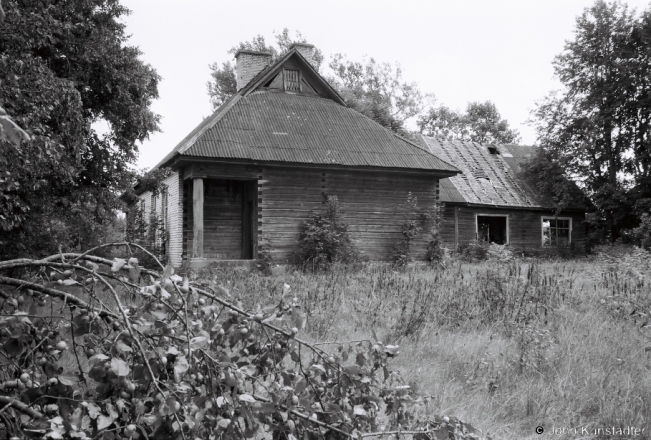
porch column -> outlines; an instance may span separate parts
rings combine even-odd
[[[193,178],[193,237],[192,258],[203,258],[204,252],[203,253],[204,233],[204,182],[202,178]]]

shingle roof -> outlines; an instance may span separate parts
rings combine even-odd
[[[532,154],[535,147],[528,147],[513,145],[490,145],[498,150],[498,154],[491,154],[487,146],[471,142],[453,141],[442,140],[430,137],[422,136],[423,141],[429,146],[431,152],[442,159],[456,166],[463,173],[440,181],[440,201],[445,202],[454,202],[519,207],[541,207],[533,193],[516,177],[519,164]]]
[[[433,171],[450,175],[459,172],[455,167],[432,154],[428,149],[396,135],[386,128],[354,110],[338,102],[336,92],[332,99],[260,89],[248,90],[263,77],[281,66],[283,61],[294,55],[307,64],[299,53],[291,53],[267,68],[211,116],[202,122],[156,166],[164,166],[177,154],[184,157],[197,157],[344,166],[392,168]]]

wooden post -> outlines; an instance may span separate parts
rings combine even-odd
[[[459,244],[459,235],[458,214],[458,210],[461,209],[453,205],[454,213],[454,247],[455,251],[458,250]]]
[[[193,243],[192,258],[203,258],[204,228],[204,224],[203,220],[204,214],[204,183],[202,178],[193,178]]]

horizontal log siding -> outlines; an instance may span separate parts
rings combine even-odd
[[[210,258],[224,260],[240,259],[242,255],[242,206],[243,188],[239,182],[231,180],[204,179],[204,246],[203,253],[205,258]]]
[[[442,240],[445,247],[449,249],[454,249],[454,239],[455,223],[454,211],[457,210],[458,228],[458,244],[463,245],[476,238],[476,231],[475,214],[500,214],[509,216],[509,245],[515,250],[535,254],[555,254],[558,249],[542,247],[541,230],[541,216],[553,216],[553,211],[537,211],[522,209],[508,209],[486,208],[467,206],[447,205],[443,211]],[[560,214],[559,217],[572,217],[572,241],[574,252],[585,253],[585,215],[578,213],[571,213],[567,214]]]
[[[401,229],[405,219],[399,207],[406,202],[409,192],[417,198],[418,206],[424,209],[433,208],[437,198],[438,180],[428,176],[383,174],[358,172],[334,172],[327,174],[326,194],[338,196],[343,217],[348,224],[351,237],[360,250],[372,260],[389,260],[393,248],[402,238]],[[423,230],[412,245],[412,256],[418,260],[424,260],[428,239],[428,231]]]
[[[301,226],[313,211],[325,209],[326,195],[338,196],[343,217],[349,226],[351,237],[363,253],[373,260],[387,260],[393,248],[401,238],[401,227],[403,220],[397,205],[405,203],[409,190],[417,198],[419,207],[431,207],[435,203],[438,187],[438,179],[428,176],[387,174],[357,170],[351,171],[328,171],[286,167],[270,167],[235,165],[197,165],[186,169],[185,191],[192,191],[191,177],[217,178],[256,179],[258,184],[257,215],[257,228],[254,227],[254,250],[260,245],[269,247],[274,261],[278,263],[287,263],[292,261],[299,242]],[[184,211],[184,240],[186,252],[192,241],[192,207],[186,203]],[[413,246],[413,257],[424,260],[428,234],[424,230]],[[206,231],[211,230],[211,221],[206,213],[205,226]],[[210,258],[215,254],[205,250],[206,256]],[[212,204],[206,199],[206,206]]]

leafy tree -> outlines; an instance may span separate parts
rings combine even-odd
[[[214,109],[218,108],[229,98],[237,92],[236,85],[235,60],[220,63],[217,62],[210,65],[211,73],[211,79],[207,84],[210,101]],[[274,32],[276,47],[272,44],[268,44],[262,35],[258,35],[249,41],[241,42],[237,45],[231,48],[227,53],[234,55],[240,50],[250,50],[271,53],[273,62],[289,51],[290,46],[295,43],[307,43],[306,39],[297,31],[294,38],[291,38],[289,29],[285,28],[279,33]],[[318,71],[324,59],[320,50],[315,47],[313,58],[314,66]]]
[[[419,117],[417,122],[420,132],[430,136],[435,136],[443,139],[469,141],[485,144],[498,143],[518,143],[520,139],[518,131],[510,128],[507,120],[502,118],[494,103],[487,101],[483,103],[477,102],[469,102],[465,112],[454,111],[443,105],[430,108],[426,114]]]
[[[590,208],[591,203],[584,193],[566,174],[563,168],[550,152],[542,148],[537,148],[533,156],[521,164],[518,171],[519,179],[527,184],[542,205],[554,209],[556,215],[560,214],[562,210],[572,207]]]
[[[636,202],[651,198],[651,153],[649,128],[651,120],[651,13],[647,11],[639,15],[619,1],[608,3],[598,0],[577,18],[574,39],[566,43],[564,51],[554,59],[554,69],[563,86],[562,90],[550,93],[534,110],[534,122],[541,144],[557,158],[566,172],[581,179],[599,211],[598,223],[611,240],[617,239],[623,230],[635,226],[638,221],[635,208]]]
[[[50,252],[62,245],[64,250],[96,242],[97,225],[114,221],[116,208],[120,206],[116,195],[132,181],[130,168],[137,155],[136,141],[142,141],[158,127],[158,117],[150,109],[151,101],[158,97],[157,86],[159,78],[155,71],[139,59],[139,49],[128,45],[121,18],[130,12],[115,0],[76,0],[52,3],[27,0],[4,0],[3,6],[6,16],[0,28],[0,104],[19,126],[29,134],[30,140],[19,143],[0,139],[0,247],[4,256],[22,253],[34,255]],[[105,135],[98,133],[93,124],[103,120],[108,128]],[[34,236],[41,239],[29,242]]]
[[[421,92],[416,83],[404,82],[402,78],[402,70],[399,65],[393,66],[388,63],[379,63],[372,58],[363,60],[362,62],[348,60],[343,54],[335,54],[331,59],[329,66],[334,73],[334,77],[330,78],[330,82],[344,99],[349,106],[395,132],[406,135],[405,122],[409,119],[418,115],[423,111],[427,100],[430,96]]]
[[[358,62],[349,60],[343,55],[337,54],[332,57],[328,66],[334,75],[327,79],[344,99],[349,106],[394,131],[406,135],[405,121],[421,113],[428,95],[421,93],[416,84],[404,82],[402,78],[402,71],[399,65],[395,67],[388,63],[379,63],[372,58]],[[235,65],[234,61],[211,64],[211,79],[207,84],[210,100],[215,110],[236,92]],[[276,60],[287,52],[294,42],[307,42],[301,33],[297,32],[295,38],[291,38],[289,30],[285,28],[281,33],[275,34],[276,44],[268,44],[260,34],[250,41],[242,42],[227,52],[234,55],[238,50],[252,50],[272,53],[272,59]],[[325,57],[319,49],[315,48],[313,59],[317,71],[321,66]]]

